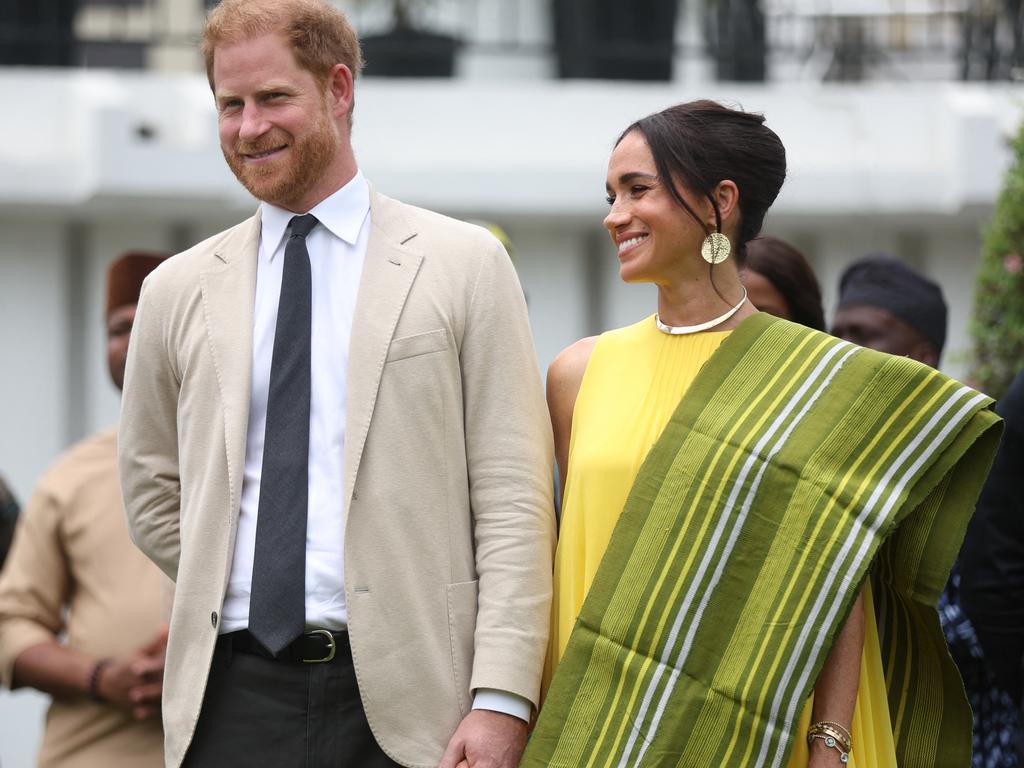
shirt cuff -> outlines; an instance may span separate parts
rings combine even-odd
[[[516,694],[494,689],[482,688],[476,690],[472,709],[482,709],[504,713],[518,718],[529,724],[532,713],[532,703],[527,699]]]

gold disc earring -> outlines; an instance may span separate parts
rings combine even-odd
[[[701,247],[701,256],[710,264],[719,264],[725,261],[729,257],[731,249],[731,244],[727,236],[719,232],[711,232],[704,240]]]

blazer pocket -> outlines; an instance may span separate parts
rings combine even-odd
[[[445,328],[413,335],[392,339],[386,360],[387,363],[404,359],[447,350],[450,346],[448,334]]]
[[[472,672],[474,652],[474,636],[476,624],[477,612],[478,580],[447,584],[447,605],[453,677],[456,695],[460,711],[463,717],[470,712],[470,680]]]

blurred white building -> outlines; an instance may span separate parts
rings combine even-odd
[[[634,321],[654,311],[652,289],[619,282],[615,254],[602,227],[605,165],[614,137],[632,120],[676,102],[707,97],[763,113],[788,148],[789,178],[764,230],[794,241],[810,256],[831,306],[839,273],[847,262],[871,251],[888,250],[941,282],[952,311],[944,369],[963,376],[970,344],[967,332],[980,239],[1009,159],[1006,140],[1020,125],[1024,89],[1013,81],[1015,27],[985,3],[933,0],[764,0],[763,17],[749,14],[756,2],[684,1],[674,22],[671,81],[557,79],[553,0],[409,0],[414,21],[460,38],[453,78],[363,78],[357,86],[354,142],[362,169],[379,191],[462,218],[489,218],[508,230],[529,302],[540,364],[545,367],[562,347],[581,336]],[[41,471],[71,442],[116,420],[119,401],[106,373],[102,316],[105,266],[126,248],[179,250],[247,216],[256,205],[233,179],[219,153],[213,104],[194,44],[205,12],[203,0],[81,0],[72,18],[74,67],[0,66],[0,343],[6,370],[0,381],[0,468],[24,503]],[[0,693],[0,766],[30,766],[39,727],[41,696]],[[724,50],[750,51],[760,20],[766,28],[765,82],[725,82],[715,75],[730,65]],[[362,32],[383,32],[390,25],[391,1],[353,0],[342,3]],[[570,27],[595,24],[601,0],[565,0]],[[0,10],[0,58],[19,36]]]

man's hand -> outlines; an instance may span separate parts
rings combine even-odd
[[[101,670],[98,683],[98,691],[103,700],[130,712],[135,719],[140,720],[152,717],[159,713],[162,690],[162,682],[168,630],[165,626],[152,641],[126,658],[113,660]]]
[[[514,716],[483,709],[478,709],[470,712],[463,720],[452,737],[438,768],[516,768],[524,751],[528,733],[527,723]]]

